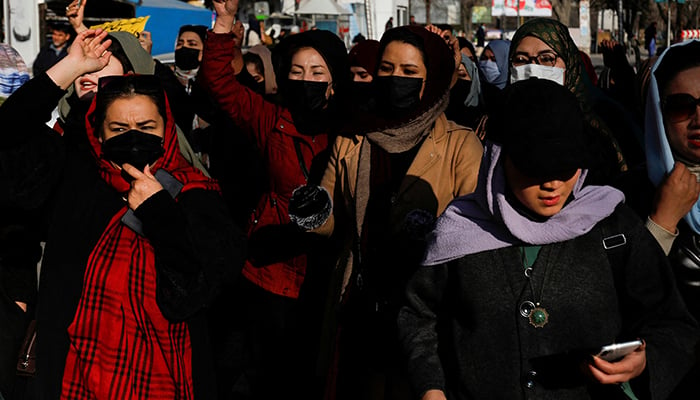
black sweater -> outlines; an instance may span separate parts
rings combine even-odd
[[[11,200],[37,207],[45,205],[49,208],[47,223],[47,241],[40,279],[40,290],[37,308],[38,338],[37,356],[39,380],[43,397],[49,399],[59,398],[64,367],[69,343],[66,331],[73,319],[81,294],[87,259],[110,220],[125,205],[122,197],[100,177],[82,123],[66,126],[63,138],[44,124],[65,92],[55,85],[45,73],[25,84],[0,107],[0,121],[4,132],[0,145],[0,181]],[[143,222],[145,235],[153,244],[156,260],[157,286],[156,298],[165,317],[172,321],[188,321],[191,336],[195,393],[197,398],[211,398],[215,387],[209,361],[208,336],[203,311],[217,295],[221,287],[239,274],[244,258],[244,235],[231,221],[225,206],[217,192],[194,189],[180,194],[175,202],[164,190],[149,198],[135,212]]]

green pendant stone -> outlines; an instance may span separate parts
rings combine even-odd
[[[545,309],[541,307],[537,307],[530,312],[529,320],[530,324],[537,328],[540,328],[544,326],[548,323],[548,319],[549,315]]]

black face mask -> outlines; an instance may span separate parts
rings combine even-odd
[[[423,83],[423,78],[415,78],[395,76],[381,76],[374,79],[376,91],[377,103],[383,111],[387,112],[392,116],[397,116],[409,112],[419,104],[420,100],[420,94]]]
[[[162,145],[163,138],[136,130],[130,130],[105,141],[102,145],[102,158],[111,161],[120,166],[127,162],[142,172],[146,165],[151,165],[163,155],[165,151]]]
[[[266,90],[265,81],[256,82],[255,80],[251,79],[251,82],[247,82],[243,83],[244,85],[257,93],[261,95],[266,95]]]
[[[450,107],[464,107],[464,102],[469,94],[472,85],[472,81],[468,80],[458,79],[455,85],[450,91]]]
[[[351,90],[352,100],[357,104],[361,104],[368,101],[374,97],[374,85],[370,82],[352,82],[351,87],[350,85]]]
[[[285,94],[285,98],[289,105],[289,107],[292,111],[311,112],[318,112],[324,109],[328,102],[326,94],[329,84],[328,82],[320,82],[301,80],[292,80],[288,79]]]
[[[186,47],[183,46],[179,49],[175,50],[175,65],[181,70],[192,70],[197,68],[200,64],[199,58],[200,50]]]

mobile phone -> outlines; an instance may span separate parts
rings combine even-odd
[[[606,361],[610,362],[615,361],[631,353],[643,344],[641,340],[634,340],[632,341],[612,344],[601,347],[599,351],[596,356]]]
[[[78,8],[80,8],[82,4],[83,0],[78,0],[77,7]]]

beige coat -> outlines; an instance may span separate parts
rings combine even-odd
[[[396,230],[400,229],[407,214],[413,210],[424,210],[436,217],[442,213],[452,199],[473,192],[476,186],[483,149],[481,143],[472,130],[457,125],[441,114],[437,119],[432,130],[422,144],[402,181],[391,211],[390,218],[392,229]],[[333,199],[333,213],[326,223],[315,232],[329,236],[334,233],[343,237],[346,241],[345,250],[337,265],[336,277],[342,274],[342,283],[336,288],[341,297],[352,273],[353,257],[353,247],[356,243],[358,223],[355,219],[357,208],[362,208],[360,215],[364,215],[367,199],[357,199],[356,188],[360,149],[364,137],[356,136],[352,138],[339,137],[333,147],[329,164],[323,178],[321,185],[328,190]]]

